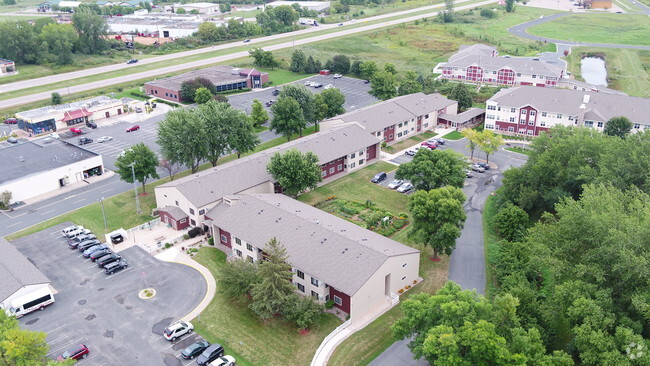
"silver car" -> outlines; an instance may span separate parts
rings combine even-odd
[[[401,186],[404,182],[404,180],[401,180],[397,179],[395,180],[394,180],[390,183],[389,183],[387,187],[391,189],[396,189]]]
[[[403,184],[397,188],[397,191],[401,193],[406,193],[412,190],[415,187],[409,182]]]
[[[109,136],[103,136],[99,138],[98,138],[97,142],[100,143],[101,143],[113,140],[113,138]]]

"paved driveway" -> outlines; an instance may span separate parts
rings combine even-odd
[[[129,268],[108,276],[92,262],[84,258],[79,251],[69,249],[61,232],[62,228],[71,225],[66,223],[11,242],[52,281],[52,285],[58,292],[55,296],[56,302],[43,311],[29,314],[20,319],[21,326],[34,331],[43,331],[47,333],[47,341],[50,346],[49,357],[55,358],[70,347],[82,343],[89,347],[90,355],[80,365],[181,365],[191,363],[177,358],[183,348],[190,344],[196,336],[186,337],[174,343],[164,340],[161,335],[164,328],[173,321],[189,313],[204,298],[206,291],[206,282],[196,270],[185,265],[158,261],[138,247],[132,247],[119,253],[129,262]],[[139,299],[138,292],[146,287],[153,287],[157,292],[156,296],[148,300]]]

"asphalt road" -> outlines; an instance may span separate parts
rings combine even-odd
[[[189,313],[203,298],[207,291],[207,285],[203,277],[192,268],[185,265],[159,261],[138,247],[132,247],[118,253],[130,263],[127,268],[108,276],[93,262],[83,257],[79,251],[67,248],[67,240],[61,235],[61,229],[72,224],[68,222],[11,242],[52,281],[52,285],[58,292],[55,296],[56,302],[42,311],[31,313],[20,319],[21,326],[29,330],[46,332],[50,351],[48,357],[55,358],[69,348],[83,343],[90,348],[90,355],[79,365],[188,365],[189,361],[181,361],[177,356],[196,336],[182,338],[173,343],[162,338],[162,330],[173,321]],[[147,300],[139,299],[138,292],[145,288],[154,288],[157,296]]]
[[[241,51],[207,59],[140,72],[135,72],[131,74],[63,88],[52,85],[52,89],[45,92],[35,93],[21,97],[7,99],[2,101],[3,108],[8,108],[50,98],[52,92],[59,92],[61,96],[142,79],[152,79],[158,76],[178,71],[200,68],[204,66],[220,62],[224,62],[248,56],[248,51]],[[314,32],[315,28],[271,36],[280,39],[284,38],[288,41],[277,44],[263,47],[268,51],[278,50],[359,33],[407,22],[411,22],[422,18],[436,16],[437,11],[395,20],[354,28],[341,27],[341,31],[318,35],[304,39],[292,40],[295,35],[305,33]],[[9,92],[33,86],[52,84],[60,81],[86,77],[94,74],[114,71],[137,65],[118,64],[37,79],[4,85],[2,91]],[[145,60],[148,62],[166,61],[178,58],[182,58],[192,54],[210,52],[214,50],[241,46],[240,41],[229,44],[157,57]],[[366,22],[440,7],[444,6],[440,4],[368,18],[361,21]],[[496,2],[493,0],[489,0],[469,5],[455,7],[458,11]],[[264,37],[252,40],[249,47],[254,48],[256,43],[266,41],[269,37]],[[318,26],[319,29],[337,28],[336,24]],[[345,22],[347,26],[354,22]]]

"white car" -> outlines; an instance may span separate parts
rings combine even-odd
[[[234,357],[229,355],[225,355],[225,356],[220,357],[213,361],[208,365],[212,366],[234,366],[236,365],[236,361]]]
[[[324,88],[325,89],[329,89],[335,87],[331,84],[327,84]]]
[[[396,189],[401,186],[404,182],[405,181],[397,179],[395,180],[394,180],[390,183],[389,183],[387,187],[390,189]]]
[[[312,81],[305,81],[304,84],[306,86],[310,86],[312,85]]]
[[[109,136],[103,136],[97,139],[98,144],[99,143],[101,143],[113,140],[113,138]]]
[[[337,73],[338,74],[334,74],[333,77],[334,79],[338,79],[342,77],[342,75]]]
[[[413,189],[415,187],[409,182],[403,184],[397,188],[397,191],[401,193],[406,193]]]
[[[174,341],[178,338],[184,335],[192,332],[194,328],[191,322],[179,321],[172,324],[165,328],[163,334],[164,338],[170,341]]]
[[[49,137],[57,139],[60,139],[60,135],[59,134],[54,132],[55,133],[51,133],[50,132]]]

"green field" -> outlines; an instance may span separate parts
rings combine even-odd
[[[450,140],[459,140],[463,138],[464,137],[461,132],[456,131],[452,131],[443,136],[442,138]]]
[[[529,28],[528,32],[535,35],[549,38],[582,42],[650,46],[650,19],[647,15],[627,14],[608,14],[571,14],[543,24]]]
[[[505,150],[517,153],[523,154],[528,156],[531,154],[532,150],[524,148],[518,147],[506,147]]]

